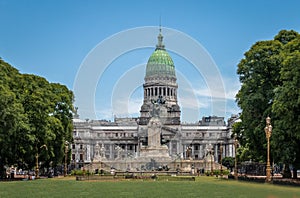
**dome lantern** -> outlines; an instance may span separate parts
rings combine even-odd
[[[165,49],[165,47],[163,43],[163,37],[161,33],[161,28],[158,37],[158,43],[155,50],[150,57],[147,64],[146,71],[146,79],[147,77],[156,76],[164,76],[175,77],[175,68],[174,63],[172,59],[168,53]]]

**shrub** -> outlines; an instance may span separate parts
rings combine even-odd
[[[89,170],[85,171],[87,170],[72,170],[71,173],[71,175],[81,176],[86,175],[90,175],[93,173],[89,172]]]

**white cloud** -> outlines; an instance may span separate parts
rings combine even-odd
[[[235,96],[240,88],[240,83],[234,78],[223,78],[224,85],[225,89],[224,92],[215,90],[210,90],[207,86],[203,86],[194,88],[186,87],[182,87],[183,91],[194,95],[198,97],[196,98],[203,97],[210,97],[214,99],[214,100],[218,99],[231,100],[235,100]]]

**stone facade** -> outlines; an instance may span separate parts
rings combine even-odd
[[[171,160],[205,160],[208,154],[213,156],[215,163],[227,156],[234,157],[234,142],[231,136],[231,126],[236,120],[234,117],[229,120],[227,126],[223,117],[212,116],[204,117],[196,123],[190,124],[181,124],[180,119],[181,113],[177,98],[177,86],[174,63],[162,44],[162,37],[161,32],[158,37],[158,42],[156,49],[150,57],[147,65],[144,86],[144,98],[140,113],[140,117],[136,118],[116,118],[112,121],[100,120],[81,120],[77,114],[73,118],[74,128],[71,162],[72,167],[79,168],[90,163],[100,161],[113,161],[128,160],[138,159],[146,153],[156,152],[148,150],[159,143],[157,136],[160,136],[159,141],[160,148],[166,152],[165,156]],[[153,133],[151,128],[154,123],[159,129],[159,134]],[[159,121],[151,122],[150,120],[157,117]],[[222,145],[222,153],[219,152]],[[159,108],[156,107],[159,102]]]

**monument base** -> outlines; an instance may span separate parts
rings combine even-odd
[[[172,160],[169,154],[168,147],[165,145],[161,145],[163,146],[153,146],[143,147],[140,149],[140,153],[139,160],[146,161],[147,161],[151,160],[168,162]]]
[[[117,160],[110,160],[99,162],[95,162],[85,165],[85,169],[91,172],[95,173],[95,170],[98,169],[98,171],[103,170],[109,172],[113,169],[116,171],[149,171],[158,170],[159,167],[168,166],[170,172],[178,171],[181,173],[190,173],[191,171],[195,171],[195,173],[199,170],[209,171],[218,169],[219,170],[221,169],[221,165],[215,162],[211,163],[204,160],[185,160],[181,159],[171,160],[164,160],[163,158],[159,158],[153,159],[140,157],[140,158],[127,159]],[[223,166],[223,170],[226,170],[227,168]]]

